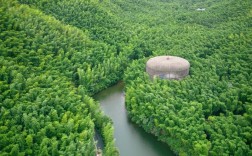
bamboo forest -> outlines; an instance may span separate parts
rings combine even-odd
[[[125,106],[129,120],[169,148],[177,155],[186,156],[252,156],[252,0],[246,0],[0,0],[0,155],[23,156],[27,155],[54,156],[63,155],[102,156],[116,156],[123,155],[116,144],[114,123],[110,117],[101,109],[99,101],[94,98],[96,94],[122,81],[124,86]],[[146,70],[146,62],[152,57],[165,55],[178,56],[187,59],[190,63],[189,75],[181,80],[169,80],[156,77],[150,78]],[[100,134],[103,144],[102,150],[97,147],[96,133]],[[123,130],[119,133],[124,134]]]

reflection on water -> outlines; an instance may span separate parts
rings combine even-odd
[[[118,84],[103,91],[97,94],[94,98],[99,101],[100,101],[101,107],[105,114],[109,116],[113,120],[115,131],[116,146],[119,148],[120,154],[122,156],[172,156],[174,155],[167,145],[161,142],[157,141],[157,138],[150,134],[146,133],[143,129],[139,127],[135,124],[130,121],[127,116],[127,112],[125,106],[125,100],[123,90],[123,83],[118,83]]]

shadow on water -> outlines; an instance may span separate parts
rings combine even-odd
[[[107,115],[113,120],[115,131],[114,135],[116,140],[116,145],[119,149],[121,156],[174,156],[175,154],[169,149],[168,145],[158,141],[156,137],[150,134],[145,132],[142,128],[135,124],[131,122],[127,115],[127,112],[125,106],[125,102],[123,90],[124,85],[121,82],[116,85],[109,88],[101,92],[93,97],[100,102],[101,108],[104,112]]]
[[[94,138],[97,143],[96,144],[97,148],[100,149],[104,149],[104,143],[101,135],[99,131],[95,129],[95,137]]]

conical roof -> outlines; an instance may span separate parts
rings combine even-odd
[[[147,68],[148,68],[155,71],[164,72],[173,72],[182,71],[190,68],[190,63],[186,60],[180,57],[174,56],[158,56],[153,58],[152,58],[148,60],[146,64]]]

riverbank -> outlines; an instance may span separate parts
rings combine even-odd
[[[114,136],[116,141],[115,143],[119,150],[121,156],[143,156],[141,155],[148,156],[171,156],[175,155],[169,148],[167,144],[157,141],[156,137],[146,132],[136,124],[132,123],[128,117],[126,108],[125,107],[125,96],[123,90],[124,86],[123,82],[120,82],[115,85],[106,89],[99,93],[94,96],[94,99],[100,102],[101,109],[103,110],[105,114],[109,116],[112,119],[114,128]]]

